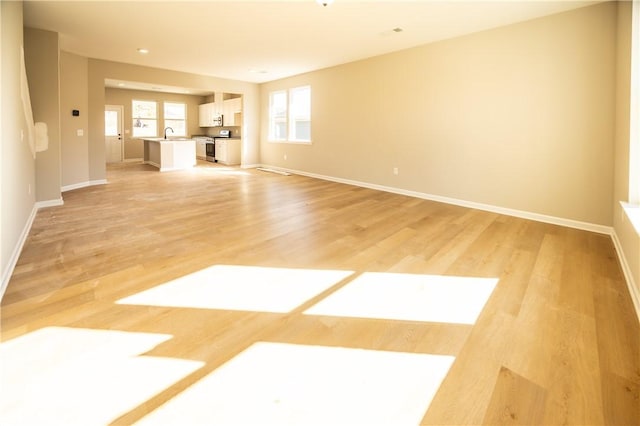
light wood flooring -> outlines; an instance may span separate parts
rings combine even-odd
[[[19,384],[8,382],[9,373],[34,362],[52,378],[61,359],[53,342],[16,356],[10,344],[39,336],[38,331],[100,330],[171,336],[136,355],[173,362],[196,361],[196,365],[143,397],[106,414],[106,419],[84,417],[91,423],[133,424],[213,375],[226,363],[259,342],[287,347],[357,349],[349,354],[387,353],[447,356],[454,360],[433,398],[420,408],[416,421],[425,424],[594,424],[640,425],[640,328],[610,237],[542,223],[294,175],[288,176],[201,163],[191,171],[162,173],[149,166],[132,163],[108,167],[108,184],[64,192],[64,205],[39,211],[2,301],[1,324],[5,379],[0,399],[5,399]],[[497,278],[497,283],[479,316],[472,323],[337,315],[309,315],[305,311],[337,294],[362,276],[388,277],[390,283],[405,276]],[[288,271],[349,271],[284,312],[255,309],[233,309],[173,306],[171,297],[161,303],[122,303],[122,299],[218,265]],[[80,393],[108,402],[138,385],[132,375],[113,390],[93,379]],[[322,406],[309,418],[341,417],[335,406]],[[110,350],[102,346],[95,370],[108,367]],[[420,383],[391,389],[400,398]],[[39,410],[38,401],[16,401],[26,409]],[[366,308],[367,294],[352,305]],[[34,375],[30,396],[43,375]],[[385,404],[369,400],[370,411]],[[370,387],[376,387],[377,375],[372,373]],[[348,383],[334,382],[336,392]],[[261,412],[249,404],[243,410]],[[357,423],[358,413],[348,421],[343,423]],[[444,306],[444,314],[456,307]]]

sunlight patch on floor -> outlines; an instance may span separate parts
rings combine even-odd
[[[351,282],[304,312],[306,314],[315,315],[431,322],[461,324],[474,324],[498,282],[498,278],[460,277],[436,275],[420,275],[400,273],[380,273],[368,272],[359,276]]]
[[[448,356],[276,343],[258,342],[153,412],[140,420],[139,425],[215,424],[270,425],[301,424],[307,425],[366,424],[410,425],[419,423],[453,362],[455,357]]]
[[[50,424],[73,425],[108,424],[201,367],[203,362],[145,356],[141,355],[163,342],[172,339],[172,335],[57,327],[47,327],[0,344],[0,380],[2,384],[2,396],[0,400],[0,424],[11,425],[45,425]]]
[[[225,265],[215,265],[120,300],[116,303],[138,305],[249,311],[279,313],[287,313],[351,275],[351,271],[301,269]]]

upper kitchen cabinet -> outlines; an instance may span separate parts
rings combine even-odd
[[[224,126],[237,126],[241,125],[242,119],[241,115],[242,111],[242,97],[237,97],[235,98],[227,99],[223,101],[223,106]]]
[[[222,125],[220,118],[223,113],[222,108],[221,102],[213,102],[199,105],[199,127],[213,127]]]
[[[215,97],[215,102],[206,103],[199,106],[199,127],[205,127],[234,126],[240,126],[242,123],[242,97],[238,94],[222,93],[216,92]]]
[[[199,105],[199,127],[207,127],[212,126],[213,114],[213,107],[214,103],[207,103]]]

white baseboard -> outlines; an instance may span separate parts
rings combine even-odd
[[[43,208],[50,207],[60,206],[64,204],[63,198],[58,199],[35,202],[30,215],[21,233],[17,243],[13,251],[6,268],[2,273],[2,280],[0,283],[0,301],[1,301],[15,267],[30,231],[34,220],[38,211]]]
[[[62,198],[58,198],[60,199],[42,201],[36,202],[35,207],[38,209],[49,207],[51,207],[60,206],[64,204],[64,202]]]
[[[148,160],[143,162],[145,164],[151,165],[159,169],[161,168],[160,164],[157,163],[153,161]]]
[[[87,182],[83,182],[69,185],[62,186],[61,191],[61,192],[65,192],[90,186],[90,182],[88,180]]]
[[[621,265],[623,272],[632,301],[639,321],[640,321],[640,293],[634,279],[630,268],[623,250],[619,239],[617,234],[614,229],[614,231],[612,234],[612,239],[617,253],[620,260]]]
[[[106,184],[107,182],[106,178],[101,180],[95,180],[78,183],[64,186],[61,188],[61,192],[64,192],[77,189],[88,187],[90,186]]]
[[[546,223],[599,233],[609,235],[613,235],[613,227],[562,218],[513,209],[485,204],[469,201],[446,197],[380,185],[312,173],[263,164],[259,166],[287,172],[294,174],[346,184],[403,195],[460,206],[531,220]]]
[[[255,168],[262,167],[262,165],[260,164],[242,164],[240,167],[244,169]]]
[[[12,253],[6,268],[2,273],[2,280],[0,283],[0,302],[3,297],[9,282],[22,250],[30,231],[38,209],[37,203],[35,204],[27,221],[21,233],[17,243]]]

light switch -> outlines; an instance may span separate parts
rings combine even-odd
[[[77,136],[83,136],[84,134],[84,133],[83,129],[77,129]]]

